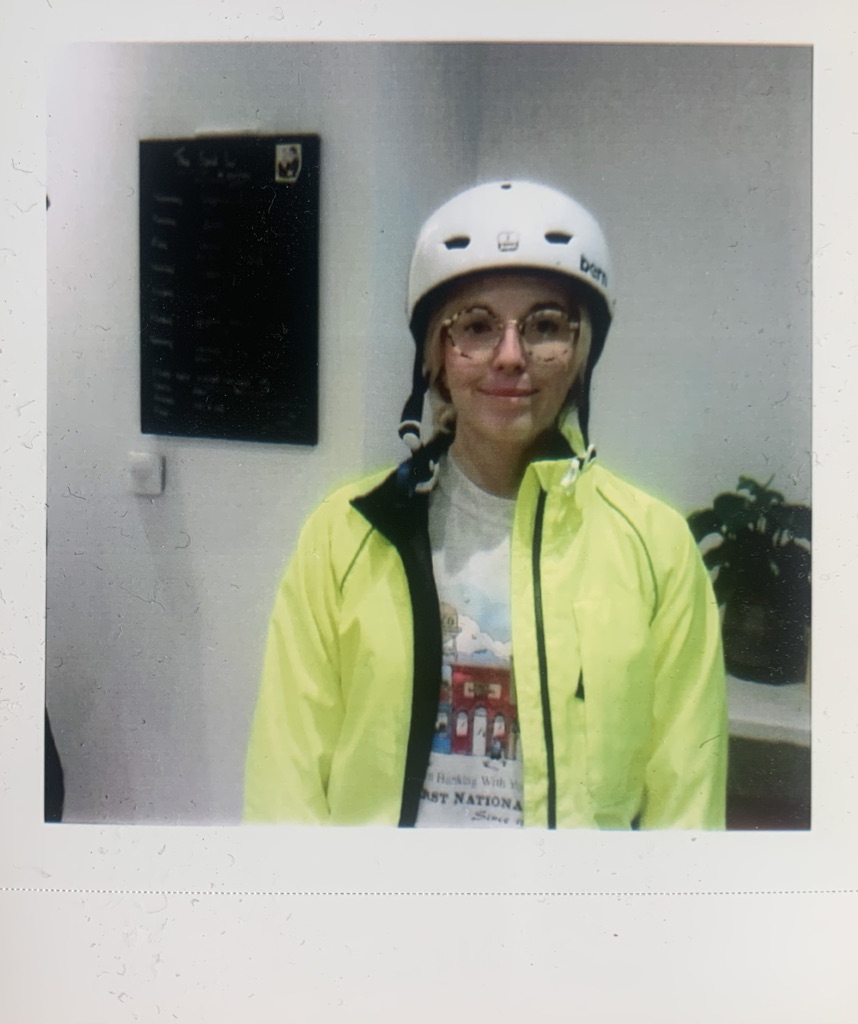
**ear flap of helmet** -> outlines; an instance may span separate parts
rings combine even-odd
[[[590,309],[592,335],[590,352],[581,382],[580,390],[578,398],[578,417],[585,450],[589,445],[589,424],[591,381],[594,369],[603,351],[611,320],[608,310],[604,303],[600,301],[594,301]]]

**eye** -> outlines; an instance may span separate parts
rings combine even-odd
[[[524,332],[528,339],[533,341],[548,340],[555,340],[567,335],[569,322],[566,314],[558,310],[547,309],[534,311],[525,320],[523,326]]]
[[[472,309],[464,312],[456,319],[455,328],[464,335],[474,338],[479,338],[491,334],[494,328],[494,319],[488,311],[483,309]]]

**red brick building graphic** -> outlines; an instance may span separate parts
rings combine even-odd
[[[514,727],[515,713],[509,668],[480,664],[454,663],[451,667],[449,724],[450,734],[450,751],[455,754],[469,754],[474,756],[515,759],[517,755],[517,731]]]
[[[518,733],[511,665],[466,660],[468,655],[457,650],[457,642],[462,632],[456,607],[446,602],[441,602],[441,618],[443,642],[443,663],[438,714],[432,748],[437,753],[462,754],[511,760],[517,759]]]

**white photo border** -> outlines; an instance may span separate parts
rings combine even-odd
[[[528,963],[528,949],[542,952],[545,989],[510,997],[507,1008],[542,1008],[542,1019],[564,1018],[564,961],[555,951],[563,942],[596,972],[576,982],[585,998],[602,999],[599,1020],[621,1019],[621,998],[609,993],[614,963],[648,1000],[656,1000],[659,946],[670,953],[679,1017],[666,983],[664,1012],[643,1019],[686,1020],[692,984],[706,955],[714,994],[695,1019],[721,1021],[715,1009],[733,1007],[745,978],[745,1005],[760,1012],[778,1006],[781,1021],[807,1020],[811,1008],[827,1007],[826,1022],[850,1019],[848,947],[855,948],[858,851],[856,711],[858,696],[847,640],[854,617],[858,535],[854,529],[856,417],[856,194],[856,15],[848,4],[824,1],[798,11],[775,3],[731,1],[704,13],[676,0],[664,4],[609,2],[573,11],[543,0],[528,5],[438,2],[418,11],[400,4],[315,3],[297,14],[286,4],[152,4],[132,10],[102,2],[11,2],[2,50],[10,80],[4,103],[3,175],[0,412],[4,481],[0,491],[1,594],[0,808],[5,836],[0,862],[11,1006],[36,1007],[29,1020],[86,1019],[79,1007],[92,1005],[94,1019],[130,1019],[131,1004],[149,1020],[158,999],[172,1000],[184,1019],[233,1019],[235,993],[258,994],[255,1014],[279,1005],[274,947],[290,950],[291,1007],[309,1010],[304,1019],[337,1019],[337,998],[357,1020],[372,1007],[381,1018],[421,1001],[413,956],[430,957],[459,930],[454,920],[470,913],[508,937],[507,947],[489,940],[474,960],[495,981]],[[447,39],[811,44],[814,48],[814,668],[813,828],[809,833],[522,834],[498,839],[481,834],[198,827],[47,826],[42,823],[41,752],[43,686],[45,394],[44,91],[47,67],[59,47],[73,40],[436,39],[441,25]],[[183,981],[159,979],[150,956],[180,957],[183,933],[195,944],[185,958],[187,985],[210,986],[193,1001]],[[43,944],[64,956],[53,994],[31,974]],[[752,990],[743,971],[758,942],[766,957],[755,964],[767,1001]],[[50,1015],[72,991],[83,999],[67,1018]],[[472,1011],[460,964],[451,984]],[[318,989],[331,969],[339,976],[329,1000]],[[412,1013],[418,1020],[435,1018],[439,1003]],[[108,976],[117,957],[130,976]],[[388,956],[383,967],[369,956],[371,946]],[[298,923],[292,934],[283,922],[293,913]],[[256,959],[242,956],[250,941]]]

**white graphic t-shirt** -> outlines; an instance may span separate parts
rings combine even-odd
[[[470,827],[514,826],[523,824],[521,759],[511,655],[509,566],[514,500],[491,495],[470,482],[449,453],[442,461],[438,483],[430,499],[429,532],[441,613],[443,648],[436,729],[416,822],[417,826]]]

